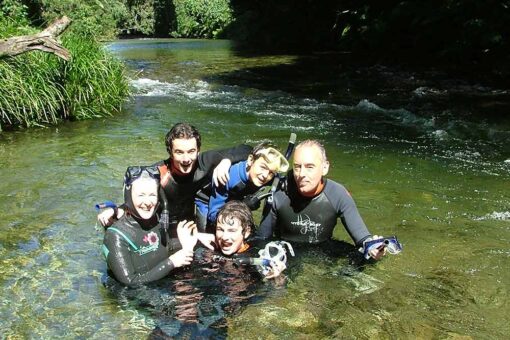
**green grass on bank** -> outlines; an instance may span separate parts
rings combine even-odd
[[[71,60],[65,61],[51,54],[38,51],[29,52],[10,58],[0,59],[0,115],[0,131],[7,128],[41,126],[57,123],[65,119],[76,120],[108,116],[120,110],[123,102],[129,94],[129,90],[124,65],[106,50],[101,44],[90,38],[71,33],[63,36],[62,43],[71,53]],[[0,39],[18,35],[30,34],[38,31],[19,21],[17,22],[0,13]]]
[[[79,120],[97,117],[109,116],[119,110],[129,93],[128,84],[123,64],[107,52],[99,43],[76,36],[69,36],[64,39],[63,45],[70,50],[72,57],[71,61],[64,61],[53,55],[41,52],[30,52],[11,58],[0,60],[0,128],[21,126],[28,127],[55,124],[64,119]]]

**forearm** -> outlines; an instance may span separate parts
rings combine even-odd
[[[134,286],[158,280],[166,276],[175,266],[169,258],[162,260],[146,272],[137,272],[133,262],[132,256],[140,256],[134,253],[134,250],[130,249],[130,245],[120,236],[118,234],[107,231],[104,242],[105,247],[109,250],[106,260],[109,268],[117,280],[123,284],[129,286]]]
[[[252,150],[252,147],[248,145],[242,144],[232,148],[224,149],[217,151],[222,155],[222,159],[223,158],[229,159],[232,163],[236,163],[247,159],[250,154]]]
[[[341,218],[342,223],[352,239],[356,245],[360,246],[367,237],[372,236],[365,224],[358,211],[354,204],[350,205],[345,209]]]

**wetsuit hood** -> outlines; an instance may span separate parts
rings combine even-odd
[[[137,178],[132,181],[125,181],[124,186],[124,201],[127,209],[130,215],[140,222],[145,220],[139,215],[133,202],[132,196],[132,192],[133,184],[138,180],[143,178],[154,179],[157,183],[158,201],[151,216],[148,220],[152,220],[155,216],[159,206],[159,195],[160,181],[156,179],[151,177],[146,171],[142,171],[141,175]]]

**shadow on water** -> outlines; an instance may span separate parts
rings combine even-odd
[[[209,80],[234,85],[252,87],[268,91],[284,91],[300,97],[305,97],[328,101],[335,104],[354,105],[365,98],[388,109],[403,108],[421,115],[428,115],[432,112],[450,111],[466,119],[497,121],[504,119],[508,120],[508,114],[510,107],[510,93],[507,82],[494,75],[474,72],[470,74],[449,73],[448,71],[429,68],[385,64],[375,64],[361,60],[347,52],[324,52],[305,55],[295,55],[292,63],[259,67],[249,67],[213,76]],[[260,58],[260,55],[238,51],[236,53],[244,58]]]

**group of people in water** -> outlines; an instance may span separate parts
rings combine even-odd
[[[381,238],[370,233],[362,219],[351,196],[344,186],[325,177],[330,169],[324,147],[317,140],[306,140],[297,145],[291,162],[274,146],[268,143],[262,143],[254,147],[242,145],[226,149],[201,152],[201,136],[195,127],[186,123],[178,123],[166,134],[166,146],[170,158],[149,166],[132,166],[127,168],[124,179],[124,204],[118,207],[105,209],[98,216],[98,220],[106,229],[102,248],[111,276],[124,285],[135,286],[158,280],[169,275],[176,268],[192,264],[198,243],[228,259],[242,259],[248,257],[251,240],[266,240],[275,239],[294,244],[298,243],[319,244],[332,238],[333,232],[339,218],[356,245],[362,249],[368,242]],[[269,201],[265,205],[260,226],[256,227],[251,210],[258,208],[260,204],[257,199],[262,188],[270,186],[276,178],[281,180],[278,186],[274,186]],[[261,265],[261,274],[267,278],[278,277],[285,268],[285,263],[280,261],[267,261]],[[385,253],[385,246],[368,250],[369,256],[378,261]]]

